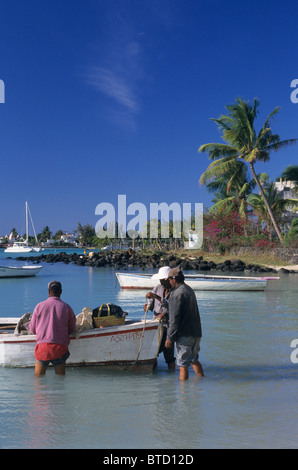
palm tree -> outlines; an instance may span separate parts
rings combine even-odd
[[[290,180],[297,183],[298,181],[298,165],[289,165],[284,169],[282,174],[281,177],[283,179]]]
[[[227,143],[210,143],[200,146],[199,152],[208,152],[210,160],[214,160],[206,170],[204,180],[209,179],[211,181],[228,172],[238,159],[248,165],[252,174],[273,224],[275,230],[282,244],[284,244],[280,230],[275,220],[274,215],[267,200],[265,193],[257,175],[254,166],[256,162],[265,162],[269,160],[269,155],[272,150],[278,151],[280,149],[296,142],[298,139],[290,139],[281,141],[279,135],[271,133],[270,120],[279,112],[279,107],[275,108],[265,121],[260,131],[257,133],[254,126],[258,111],[259,101],[255,98],[252,105],[247,101],[237,98],[235,104],[225,106],[229,113],[228,115],[222,115],[217,119],[213,119],[221,130],[223,139]]]
[[[282,176],[281,174],[281,179],[288,181],[291,181],[295,183],[295,185],[293,189],[296,192],[298,192],[298,165],[288,165],[283,171]]]
[[[255,187],[256,183],[254,179],[248,180],[247,173],[248,167],[243,161],[237,160],[233,162],[232,161],[230,170],[216,179],[207,183],[208,179],[208,171],[202,174],[201,179],[202,184],[206,183],[207,190],[215,193],[215,198],[211,201],[215,203],[210,209],[211,212],[222,209],[224,206],[229,210],[236,209],[242,218],[247,218],[248,214],[248,208],[247,197],[251,194]],[[257,177],[262,185],[266,181],[270,178],[266,173],[260,173]]]
[[[297,200],[293,199],[283,199],[278,192],[276,188],[274,183],[269,183],[264,190],[268,202],[274,215],[276,221],[279,223],[285,222],[285,211],[294,208],[297,204]],[[248,196],[248,203],[253,209],[258,216],[260,224],[265,223],[270,233],[272,230],[272,221],[269,215],[263,199],[261,195],[257,194],[252,194]]]
[[[46,226],[42,229],[44,230],[40,233],[38,237],[39,241],[45,242],[49,239],[51,239],[52,232],[50,230],[48,226]]]
[[[211,200],[215,204],[210,208],[210,212],[213,212],[217,210],[222,210],[225,206],[229,212],[234,209],[238,211],[241,218],[246,219],[248,214],[247,203],[247,196],[252,192],[252,187],[255,183],[253,179],[250,183],[244,183],[242,187],[235,188],[229,191],[222,188],[219,191],[215,192],[215,198]]]

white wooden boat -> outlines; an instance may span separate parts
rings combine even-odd
[[[23,266],[17,266],[19,267],[11,266],[0,266],[0,278],[21,277],[25,277],[34,276],[39,273],[43,266],[39,265],[25,265]]]
[[[154,320],[131,322],[127,321],[124,325],[85,330],[70,337],[70,344],[69,346],[70,356],[67,362],[67,366],[101,366],[107,369],[111,368],[133,370],[152,370],[157,356],[162,335],[162,326],[158,321]],[[34,351],[36,344],[36,339],[35,335],[20,335],[18,336],[13,333],[6,333],[5,328],[13,328],[16,326],[18,319],[8,319],[0,318],[0,325],[1,332],[0,337],[0,366],[11,367],[33,367],[35,364]]]
[[[15,241],[12,245],[7,247],[4,251],[6,253],[22,253],[39,252],[42,250],[39,246],[30,246],[28,242],[29,230],[28,217],[28,213],[30,216],[31,222],[34,233],[35,238],[37,245],[38,245],[38,242],[30,211],[27,201],[26,201],[25,205],[26,221],[26,239],[22,241]]]
[[[228,276],[202,275],[198,274],[194,275],[184,274],[185,278],[185,283],[187,284],[195,290],[228,291],[264,291],[267,285],[268,280],[279,279],[278,277],[246,277]],[[151,289],[160,282],[158,279],[152,279],[152,274],[126,273],[116,273],[116,276],[122,289]]]

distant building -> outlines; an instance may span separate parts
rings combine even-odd
[[[67,233],[63,233],[63,235],[61,235],[60,240],[64,242],[69,244],[77,246],[76,245],[78,244],[77,239],[74,235],[74,234]]]
[[[72,245],[77,247],[80,246],[77,239],[73,234],[67,233],[63,233],[60,238],[61,239],[49,239],[45,242],[42,243],[43,246],[49,246],[58,245],[62,242],[67,244]]]
[[[281,178],[280,181],[274,183],[276,189],[283,199],[293,199],[297,198],[297,194],[294,193],[293,188],[294,188],[296,183],[292,181],[283,181]]]
[[[298,184],[294,182],[289,180],[290,181],[283,181],[281,178],[279,181],[274,183],[274,185],[277,191],[283,200],[284,199],[298,199],[298,194],[294,191],[294,187]],[[287,232],[290,228],[293,219],[297,217],[298,217],[298,211],[294,211],[293,209],[289,209],[284,212],[283,217],[283,226],[285,231]],[[298,203],[297,201],[297,205],[298,207]]]
[[[201,237],[199,233],[193,230],[190,230],[189,233],[189,240],[184,242],[184,247],[187,249],[198,249],[201,247],[202,243]]]

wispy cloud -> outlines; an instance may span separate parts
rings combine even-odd
[[[99,67],[91,67],[86,77],[86,82],[97,90],[113,99],[115,103],[126,108],[126,110],[134,114],[137,113],[138,109],[137,99],[133,89],[133,84],[127,79],[115,71]]]
[[[97,55],[93,60],[93,64],[86,67],[83,75],[86,83],[103,96],[107,98],[105,104],[109,109],[104,111],[106,117],[113,120],[115,124],[128,126],[135,129],[136,122],[136,118],[139,113],[141,108],[140,101],[140,88],[141,79],[144,76],[142,64],[142,49],[141,45],[142,35],[134,25],[134,19],[131,15],[131,11],[125,10],[115,12],[115,10],[109,12],[109,21],[106,20],[107,28],[101,36],[100,43],[96,46]]]
[[[105,116],[114,121],[114,123],[136,128],[138,116],[142,109],[142,94],[144,83],[152,83],[151,71],[147,70],[148,59],[147,55],[155,51],[151,60],[156,61],[162,50],[158,37],[157,31],[169,31],[173,26],[173,20],[175,9],[171,0],[143,0],[139,3],[132,0],[114,0],[99,3],[97,9],[100,25],[98,42],[93,45],[96,54],[85,69],[84,78],[85,82],[104,97]]]

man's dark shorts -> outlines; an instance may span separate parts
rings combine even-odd
[[[44,360],[37,360],[42,366],[47,367],[51,363],[54,365],[52,366],[57,366],[61,365],[66,362],[70,355],[69,351],[67,351],[64,355],[59,358],[56,359],[43,361]]]
[[[178,367],[188,367],[192,364],[198,361],[199,357],[200,345],[201,337],[179,337],[176,341],[177,363]]]

